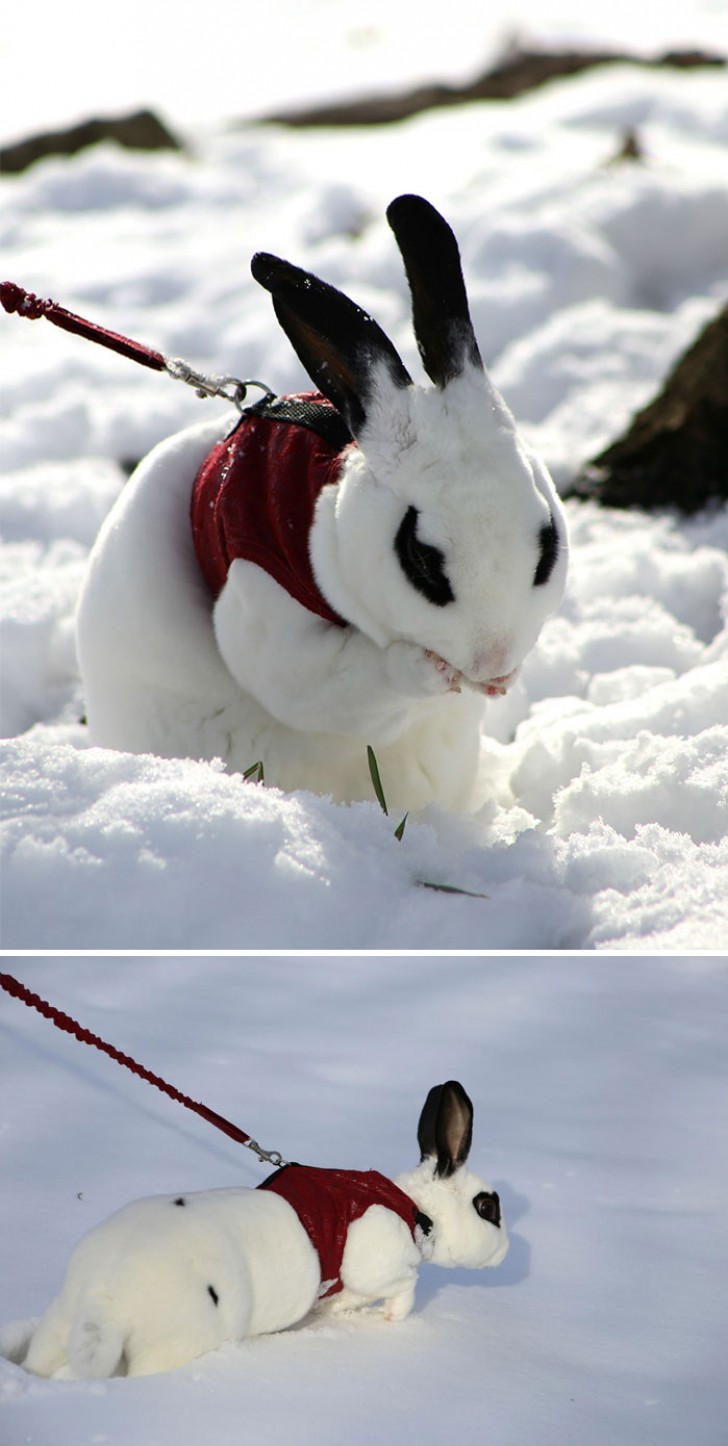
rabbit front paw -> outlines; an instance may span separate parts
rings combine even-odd
[[[435,669],[445,687],[445,691],[461,693],[463,675],[461,671],[451,665],[447,661],[431,650],[425,650],[425,657]]]
[[[414,643],[399,641],[391,644],[387,650],[387,667],[392,687],[408,696],[424,697],[461,691],[462,674],[432,650],[425,649]]]
[[[385,1320],[391,1322],[402,1321],[409,1315],[414,1305],[415,1293],[415,1281],[405,1283],[397,1293],[385,1299],[383,1312]]]

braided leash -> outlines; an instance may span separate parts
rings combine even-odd
[[[194,387],[199,397],[221,396],[241,409],[249,387],[260,388],[269,398],[275,395],[266,384],[254,379],[241,380],[230,376],[209,376],[194,369],[181,358],[168,358],[162,353],[142,343],[130,339],[72,313],[51,299],[43,299],[12,282],[0,282],[0,303],[7,314],[16,314],[31,320],[45,318],[61,329],[104,346],[153,370],[165,372],[172,377]]]
[[[13,997],[33,1008],[63,1031],[70,1034],[81,1042],[93,1046],[106,1054],[113,1060],[157,1088],[169,1097],[199,1115],[236,1142],[252,1150],[262,1162],[279,1167],[287,1163],[277,1151],[267,1152],[251,1137],[235,1125],[202,1104],[193,1100],[125,1054],[84,1028],[69,1016],[43,1000],[10,974],[0,973],[0,987]]]

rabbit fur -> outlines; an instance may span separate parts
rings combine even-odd
[[[253,276],[272,294],[275,313],[316,386],[340,413],[355,441],[342,449],[337,482],[321,488],[307,544],[320,594],[347,625],[338,628],[302,606],[261,565],[235,557],[218,598],[212,598],[196,558],[190,523],[190,501],[197,474],[211,451],[240,419],[228,415],[193,427],[160,444],[140,464],[102,528],[90,559],[78,611],[77,638],[91,742],[104,746],[165,756],[220,757],[233,772],[263,761],[266,782],[287,790],[306,788],[344,802],[373,798],[365,745],[374,745],[388,800],[396,808],[419,809],[434,801],[452,809],[475,808],[484,698],[506,692],[564,590],[568,545],[562,509],[546,469],[520,440],[512,417],[486,373],[472,327],[456,238],[436,209],[419,196],[400,196],[387,210],[410,283],[415,334],[431,385],[415,384],[394,347],[375,321],[340,291],[307,272],[262,252],[252,259]]]
[[[293,1206],[272,1189],[237,1187],[143,1199],[129,1204],[84,1236],[71,1257],[63,1287],[34,1329],[24,1364],[31,1373],[54,1378],[99,1378],[114,1375],[147,1375],[174,1369],[223,1344],[294,1325],[314,1309],[344,1312],[381,1301],[385,1320],[402,1321],[413,1307],[418,1268],[424,1259],[445,1267],[481,1268],[501,1264],[509,1246],[497,1193],[465,1167],[472,1136],[473,1105],[457,1080],[430,1089],[417,1127],[422,1162],[394,1182],[418,1223],[410,1227],[396,1211],[376,1202],[368,1207],[345,1230],[337,1294],[322,1302],[332,1283],[322,1280],[318,1252]],[[392,1182],[375,1177],[391,1193]],[[313,1178],[331,1173],[313,1170]]]

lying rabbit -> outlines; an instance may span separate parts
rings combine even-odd
[[[117,1374],[146,1375],[176,1368],[225,1342],[283,1329],[302,1319],[318,1303],[331,1300],[331,1309],[348,1310],[382,1300],[386,1320],[403,1320],[412,1309],[418,1268],[424,1259],[442,1266],[477,1268],[500,1265],[509,1247],[497,1193],[465,1167],[472,1138],[473,1107],[460,1083],[452,1080],[429,1091],[419,1122],[420,1166],[393,1182],[374,1172],[355,1172],[286,1165],[255,1190],[242,1187],[144,1199],[128,1205],[90,1232],[72,1255],[63,1287],[34,1330],[24,1365],[42,1377],[98,1378]]]
[[[272,294],[275,313],[319,391],[296,398],[266,399],[237,418],[200,424],[162,443],[141,463],[103,527],[92,554],[80,604],[77,638],[91,739],[99,745],[166,756],[219,757],[239,772],[262,760],[266,781],[285,789],[308,788],[344,801],[372,798],[365,745],[374,744],[388,799],[399,810],[436,802],[452,808],[473,807],[484,696],[504,693],[563,593],[568,544],[562,511],[546,469],[520,442],[511,416],[484,370],[470,318],[456,239],[443,217],[423,198],[401,195],[386,212],[402,253],[412,294],[414,328],[431,387],[414,384],[396,350],[374,320],[337,289],[267,253],[253,257],[252,274]]]

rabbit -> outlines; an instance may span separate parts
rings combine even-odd
[[[473,329],[456,238],[445,218],[424,198],[402,194],[386,210],[409,279],[415,336],[431,386],[416,383],[377,322],[340,291],[310,273],[265,252],[252,257],[252,277],[271,293],[275,313],[317,391],[252,406],[231,424],[230,416],[196,425],[157,446],[140,464],[102,528],[89,561],[78,610],[77,641],[91,743],[134,752],[223,760],[230,770],[244,772],[260,761],[270,785],[327,794],[339,803],[373,799],[366,745],[374,747],[388,801],[398,809],[419,810],[434,802],[454,811],[476,808],[484,699],[505,693],[563,593],[569,548],[563,511],[546,468],[521,442],[511,415],[485,371]]]
[[[284,1165],[257,1188],[236,1187],[142,1199],[124,1207],[84,1236],[72,1256],[61,1292],[35,1326],[23,1365],[39,1376],[74,1379],[148,1375],[175,1369],[223,1344],[290,1327],[314,1310],[353,1311],[380,1301],[386,1321],[402,1321],[413,1308],[418,1267],[425,1260],[444,1267],[485,1268],[500,1265],[509,1247],[498,1194],[465,1167],[472,1139],[473,1106],[460,1082],[450,1081],[429,1090],[419,1121],[420,1165],[392,1181],[374,1171],[362,1172]]]

